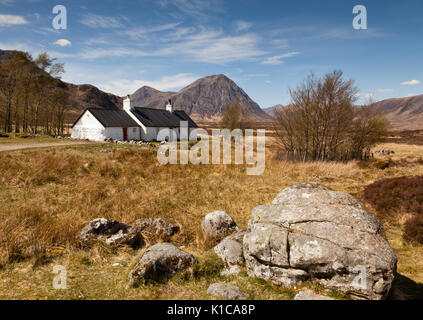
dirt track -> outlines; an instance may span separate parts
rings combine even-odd
[[[47,142],[43,143],[39,142],[41,143],[6,143],[0,144],[0,152],[5,151],[10,151],[23,149],[36,148],[50,147],[61,146],[70,146],[74,145],[87,144],[91,142]]]

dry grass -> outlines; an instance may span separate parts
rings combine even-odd
[[[3,268],[0,272],[0,298],[11,299],[22,298],[57,299],[210,299],[206,292],[210,282],[225,281],[239,285],[253,299],[290,299],[296,291],[278,288],[256,279],[248,278],[245,273],[238,277],[226,280],[219,277],[220,263],[216,256],[205,250],[200,230],[201,221],[206,213],[216,210],[226,210],[241,227],[245,227],[255,206],[271,202],[278,192],[292,184],[305,181],[316,181],[334,189],[360,195],[366,185],[382,179],[423,174],[423,166],[417,164],[380,170],[372,167],[361,169],[356,162],[344,163],[318,163],[298,164],[275,161],[271,149],[267,153],[266,172],[261,176],[246,176],[246,166],[178,165],[161,166],[157,163],[155,151],[142,150],[135,146],[105,145],[98,144],[63,147],[59,150],[18,151],[0,154],[0,260]],[[204,273],[196,269],[179,275],[164,285],[126,289],[128,272],[139,252],[122,248],[109,248],[98,245],[88,251],[80,249],[75,237],[85,223],[99,216],[132,224],[138,218],[161,217],[180,226],[182,230],[171,241],[198,257]],[[388,236],[399,257],[399,272],[417,282],[423,282],[423,263],[421,246],[412,247],[403,243],[401,227],[387,224]],[[69,275],[68,290],[58,292],[52,288],[52,269],[55,264],[67,265]],[[423,147],[413,147],[413,154],[423,156]],[[401,150],[411,146],[396,146],[394,150]],[[118,261],[122,267],[112,267]],[[422,263],[414,261],[418,257]]]

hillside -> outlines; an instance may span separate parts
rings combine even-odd
[[[380,108],[386,116],[389,121],[392,128],[399,129],[415,130],[423,128],[423,94],[418,96],[409,97],[403,98],[396,98],[384,100],[376,103],[376,106]]]
[[[104,92],[92,85],[87,84],[77,85],[62,82],[67,89],[73,102],[73,108],[69,112],[69,119],[72,121],[76,119],[80,114],[84,110],[89,107],[99,107],[103,108],[110,109],[122,108],[122,98],[109,93]]]
[[[0,49],[0,65],[5,61],[11,58],[11,55],[13,51],[5,51]]]
[[[278,105],[275,105],[271,107],[263,109],[263,111],[267,113],[268,115],[273,116],[274,111],[277,109],[284,107],[284,106],[280,104],[276,104]]]
[[[77,85],[60,81],[59,80],[58,86],[67,90],[72,101],[70,110],[68,110],[68,121],[71,122],[77,118],[83,110],[89,107],[112,108],[122,108],[122,98],[109,93],[103,92],[94,86],[87,84]],[[12,57],[14,51],[6,51],[0,49],[0,65]],[[35,68],[40,69],[36,65]]]
[[[172,99],[175,108],[183,110],[196,120],[205,121],[220,119],[227,105],[233,102],[237,101],[246,106],[251,114],[258,119],[267,119],[270,117],[233,81],[224,75],[215,75],[202,78],[189,85],[178,92],[161,92],[149,87],[143,87],[138,90],[131,96],[135,105],[140,107],[161,108],[168,99]]]

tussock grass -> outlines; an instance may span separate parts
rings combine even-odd
[[[360,197],[366,185],[382,179],[423,174],[423,168],[419,163],[380,170],[373,167],[361,168],[357,162],[339,163],[311,163],[299,164],[276,161],[271,147],[267,152],[265,173],[260,176],[246,176],[246,166],[225,165],[174,165],[162,166],[157,162],[155,150],[144,150],[136,146],[105,144],[65,146],[60,149],[21,151],[0,153],[0,266],[0,298],[83,299],[210,299],[206,289],[211,282],[224,281],[238,285],[253,299],[291,299],[295,291],[279,288],[242,274],[234,279],[222,279],[219,275],[219,261],[206,247],[201,235],[201,222],[205,214],[217,210],[226,210],[242,228],[246,226],[254,207],[271,202],[282,189],[293,184],[306,181],[316,181],[336,190],[348,192]],[[193,254],[199,259],[201,268],[195,267],[187,273],[179,275],[163,285],[127,289],[129,269],[140,252],[125,248],[111,248],[98,244],[88,250],[81,249],[76,236],[86,223],[98,216],[133,224],[137,219],[160,217],[180,226],[180,232],[171,239],[174,244]],[[422,246],[409,247],[402,240],[402,229],[388,221],[385,225],[390,240],[400,258],[398,271],[416,281],[423,282],[423,264],[413,262],[422,252]],[[68,291],[57,291],[52,288],[52,266],[58,264],[67,266],[69,275]],[[413,155],[423,157],[423,147],[413,147]],[[122,267],[112,267],[117,261]]]
[[[364,189],[363,194],[364,199],[374,207],[378,215],[383,219],[391,219],[392,222],[400,225],[404,225],[404,239],[409,242],[423,244],[423,176],[413,176],[411,177],[405,177],[386,179],[381,180],[369,185]]]

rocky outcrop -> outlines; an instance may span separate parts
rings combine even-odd
[[[306,280],[316,281],[328,288],[337,290],[356,298],[367,299],[382,299],[387,296],[395,275],[397,259],[389,243],[385,240],[383,228],[379,220],[372,214],[365,210],[360,203],[349,194],[332,191],[321,185],[315,183],[295,185],[284,190],[275,198],[272,205],[264,205],[254,209],[244,240],[244,254],[248,274],[288,287]]]
[[[208,293],[212,296],[221,298],[229,300],[246,300],[247,296],[241,291],[239,287],[227,284],[219,283],[215,283],[210,285],[208,289]]]
[[[215,253],[224,261],[226,267],[221,274],[225,276],[230,276],[238,274],[241,270],[240,267],[245,265],[245,261],[243,253],[243,239],[246,231],[239,231],[225,238],[216,246],[214,248]]]
[[[151,281],[158,282],[169,279],[177,273],[188,268],[197,261],[192,255],[180,250],[175,246],[169,243],[160,243],[149,247],[140,260],[131,271],[129,275],[133,286],[136,286],[138,283]]]
[[[128,225],[124,223],[116,221],[111,221],[104,218],[99,218],[93,220],[85,226],[79,234],[79,238],[81,242],[86,244],[95,239],[103,241],[109,245],[128,245],[134,247],[140,247],[144,242],[143,238],[141,234],[141,230],[139,227]]]
[[[329,297],[316,294],[313,292],[309,290],[302,290],[304,291],[300,291],[294,298],[294,300],[317,300],[321,301],[328,300],[335,300]]]
[[[229,235],[239,230],[239,229],[234,221],[226,212],[222,211],[216,211],[206,215],[202,223],[202,230],[205,241],[209,243],[217,243]]]

